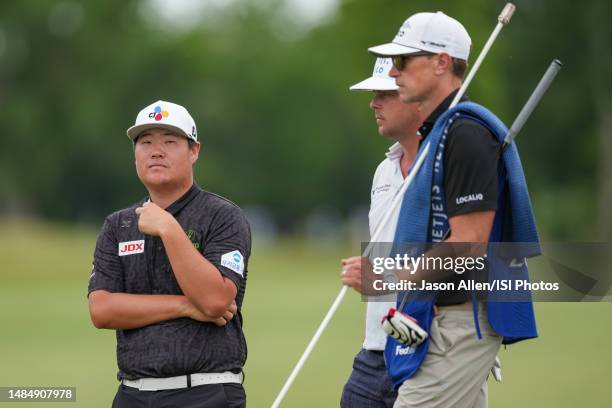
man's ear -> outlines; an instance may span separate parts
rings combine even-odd
[[[436,75],[442,75],[446,72],[452,70],[452,60],[449,54],[443,53],[436,55],[435,71],[434,71]]]
[[[201,148],[201,144],[199,143],[194,143],[192,147],[190,149],[192,160],[192,166],[197,161],[199,157],[199,153]]]

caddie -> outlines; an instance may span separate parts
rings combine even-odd
[[[395,82],[388,74],[392,64],[391,60],[386,58],[377,58],[372,76],[350,87],[353,91],[372,91],[373,95],[370,104],[380,134],[395,142],[389,149],[384,160],[379,164],[374,175],[370,197],[369,225],[370,235],[374,234],[386,213],[391,212],[391,203],[401,186],[414,160],[420,139],[416,133],[424,118],[419,103],[404,104],[399,98]],[[392,407],[397,394],[387,374],[383,353],[386,341],[386,334],[379,323],[390,308],[395,305],[394,297],[374,297],[367,304],[365,327],[365,337],[362,348],[355,357],[351,374],[343,390],[340,406],[344,408],[355,408]],[[360,267],[361,257],[356,256],[341,260],[341,281],[361,293],[362,287]],[[387,224],[382,237],[382,241],[393,241],[395,221]],[[400,209],[396,208],[394,221]]]
[[[242,371],[247,355],[241,308],[245,292],[248,264],[251,248],[250,228],[242,210],[229,200],[200,188],[193,180],[193,169],[200,151],[195,121],[184,107],[170,102],[157,101],[140,111],[133,126],[126,131],[133,144],[136,173],[148,192],[148,196],[134,205],[111,214],[106,218],[97,241],[88,291],[91,320],[96,327],[116,330],[119,387],[112,406],[117,408],[160,407],[244,407],[246,403]]]
[[[405,21],[392,42],[369,48],[376,57],[393,58],[393,67],[389,73],[396,81],[400,98],[405,103],[420,103],[426,118],[418,131],[423,138],[417,158],[424,156],[424,160],[402,202],[394,237],[394,245],[415,242],[429,243],[442,241],[446,243],[533,242],[522,251],[519,258],[539,253],[539,242],[520,159],[514,145],[502,150],[502,141],[507,129],[499,119],[484,107],[465,100],[452,109],[448,109],[463,80],[471,47],[471,38],[461,23],[441,12],[414,14]],[[487,406],[487,378],[501,344],[508,344],[537,336],[532,302],[496,302],[489,296],[479,296],[465,289],[445,292],[435,292],[428,297],[419,297],[417,292],[398,296],[399,311],[391,310],[384,323],[385,330],[395,338],[388,338],[385,353],[389,374],[399,393],[394,407],[429,407],[478,408]],[[528,278],[526,263],[507,264],[489,263],[484,280]],[[417,282],[428,280],[459,282],[468,276],[433,268],[421,268],[401,277]],[[460,256],[473,254],[455,252],[440,244],[427,252],[425,256],[442,255]]]

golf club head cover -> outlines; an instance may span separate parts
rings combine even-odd
[[[418,322],[410,316],[404,313],[398,311],[394,308],[390,308],[388,314],[382,319],[382,328],[387,334],[399,342],[410,347],[415,347],[421,344],[428,336],[427,332],[419,326]]]

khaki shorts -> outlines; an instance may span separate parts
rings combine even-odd
[[[463,305],[442,307],[438,309],[431,326],[429,350],[422,365],[414,376],[404,382],[399,389],[394,408],[487,408],[487,378],[503,339],[494,332],[487,320],[486,307],[481,304],[479,308],[479,318],[482,340],[477,338],[471,306],[471,302]]]

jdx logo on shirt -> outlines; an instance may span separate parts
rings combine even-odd
[[[144,246],[145,240],[137,240],[135,241],[121,242],[118,246],[118,255],[123,256],[137,254],[144,252]]]

